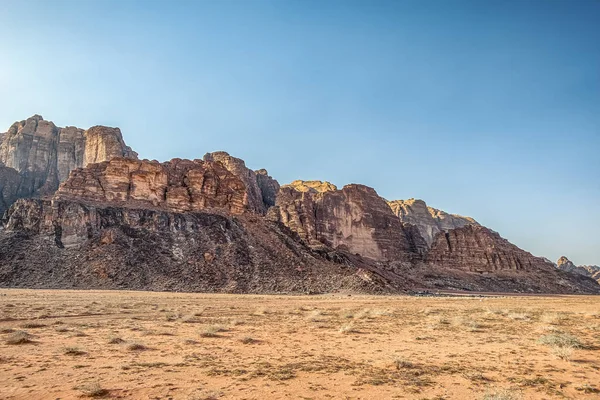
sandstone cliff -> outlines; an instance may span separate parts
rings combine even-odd
[[[18,190],[18,197],[43,196],[53,194],[61,182],[65,181],[73,169],[83,167],[90,163],[108,160],[114,157],[125,157],[136,158],[137,154],[125,145],[119,129],[99,126],[93,127],[86,131],[82,129],[73,127],[60,128],[50,121],[45,121],[40,115],[34,115],[26,120],[14,123],[2,137],[0,144],[0,164],[17,171],[21,177]]]
[[[467,225],[461,228],[452,229],[447,232],[441,232],[436,235],[426,258],[427,262],[442,265],[448,268],[460,269],[473,272],[486,273],[504,270],[538,271],[540,274],[554,269],[552,264],[540,257],[536,257],[512,244],[495,232],[482,226],[476,225]]]
[[[247,293],[317,293],[343,291],[379,293],[397,290],[378,274],[357,264],[348,265],[349,261],[342,255],[315,253],[292,237],[279,225],[253,214],[246,214],[235,217],[207,212],[190,212],[180,213],[156,209],[141,209],[84,204],[63,200],[21,199],[14,204],[11,210],[6,232],[0,234],[0,272],[0,287],[139,289],[148,290]],[[328,261],[327,257],[335,258],[337,262]]]
[[[429,246],[433,243],[435,237],[439,232],[462,227],[466,225],[479,225],[473,218],[452,214],[427,206],[423,200],[415,199],[408,200],[396,200],[388,202],[394,213],[404,222],[412,224],[417,226],[422,236]]]
[[[268,208],[274,204],[274,199],[279,188],[277,181],[270,177],[266,170],[253,171],[246,167],[245,162],[238,158],[230,156],[227,152],[220,151],[205,154],[203,158],[206,161],[219,162],[228,170],[242,181],[246,187],[247,197],[247,202],[249,209],[261,214],[265,214]]]
[[[361,185],[347,185],[341,190],[326,182],[314,181],[297,181],[282,187],[277,198],[277,204],[281,222],[294,231],[306,242],[312,245],[322,244],[338,249],[343,249],[376,260],[386,261],[393,260],[401,261],[410,260],[418,256],[427,247],[419,235],[414,235],[415,231],[403,224],[392,212],[384,200],[371,188]]]
[[[113,204],[117,206],[132,208],[159,208],[172,211],[196,211],[214,208],[224,210],[232,214],[241,214],[250,207],[248,200],[250,196],[244,183],[241,179],[230,172],[219,162],[175,159],[164,163],[145,160],[140,161],[126,158],[114,158],[109,161],[89,165],[88,167],[74,170],[68,180],[61,185],[53,198],[59,200],[68,200],[90,204]]]
[[[558,269],[567,272],[581,275],[589,277],[595,280],[600,284],[600,266],[592,265],[583,265],[577,266],[566,257],[562,255],[558,260],[556,265]]]
[[[264,170],[251,171],[242,160],[223,152],[207,153],[202,160],[140,161],[123,140],[120,129],[96,126],[86,130],[73,127],[60,128],[38,116],[14,124],[0,139],[0,213],[4,213],[0,235],[0,286],[110,288],[243,292],[293,292],[298,293],[348,290],[374,293],[448,289],[476,291],[599,293],[600,285],[592,279],[596,270],[589,266],[577,267],[561,262],[559,268],[518,248],[471,218],[453,215],[429,207],[421,200],[387,202],[370,187],[354,184],[339,188],[325,181],[295,181],[283,187]],[[43,199],[23,199],[34,195]]]

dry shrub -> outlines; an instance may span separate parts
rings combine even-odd
[[[95,383],[90,383],[84,384],[78,387],[84,397],[93,397],[97,398],[106,396],[109,392],[105,389],[98,383],[94,382]]]
[[[23,344],[32,343],[32,335],[24,331],[16,331],[8,336],[6,339],[6,344],[13,345],[18,345]]]
[[[357,333],[358,331],[351,322],[350,324],[346,324],[341,326],[339,330],[340,333],[344,334]]]

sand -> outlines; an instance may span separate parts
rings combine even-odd
[[[600,297],[582,296],[541,297],[391,297],[332,295],[312,296],[276,296],[97,291],[35,290],[1,289],[0,294],[0,399],[68,399],[83,398],[148,399],[589,399],[600,398]]]

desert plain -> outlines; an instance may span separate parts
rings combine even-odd
[[[105,291],[34,290],[4,289],[0,291],[0,399],[78,399],[82,398],[137,399],[479,399],[492,400],[525,399],[600,399],[600,298],[591,296],[526,296],[442,297],[370,296],[339,294],[312,296],[246,295]]]

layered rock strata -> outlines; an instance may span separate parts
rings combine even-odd
[[[422,238],[410,227],[403,224],[392,212],[384,200],[370,187],[353,184],[344,186],[341,190],[337,190],[334,185],[322,182],[308,181],[297,181],[282,187],[277,198],[277,204],[281,222],[295,232],[306,242],[312,245],[320,244],[358,254],[376,260],[386,261],[395,260],[410,260],[419,255],[426,247]]]
[[[26,120],[14,123],[2,137],[0,141],[0,164],[17,171],[21,176],[18,191],[20,197],[52,195],[61,182],[65,181],[73,169],[83,167],[91,163],[100,162],[116,157],[137,158],[137,154],[124,144],[120,129],[96,126],[86,130],[74,127],[59,128],[52,121],[45,121],[40,115],[34,115]]]
[[[275,204],[275,198],[279,189],[279,183],[268,175],[267,171],[263,169],[256,171],[247,168],[244,161],[238,158],[231,156],[226,152],[222,151],[208,153],[203,156],[204,161],[208,161],[221,163],[225,168],[240,179],[246,187],[247,197],[247,203],[250,210],[261,214],[265,214],[268,208]]]
[[[248,201],[251,198],[243,181],[224,167],[220,162],[174,159],[166,163],[144,160],[140,161],[126,158],[114,158],[109,161],[90,165],[86,168],[74,170],[68,180],[62,184],[54,196],[55,200],[67,200],[92,204],[110,204],[131,208],[157,208],[178,212],[211,209],[220,209],[235,215],[242,213],[250,208]]]
[[[435,236],[440,232],[462,227],[466,225],[480,225],[472,218],[448,213],[428,206],[423,200],[415,199],[407,200],[395,200],[388,203],[394,213],[404,222],[416,225],[421,235],[430,246],[433,243]]]
[[[553,265],[542,258],[536,257],[512,244],[495,232],[482,226],[476,225],[467,225],[461,228],[452,229],[447,232],[441,232],[437,234],[426,257],[427,262],[441,265],[447,268],[459,269],[472,272],[486,273],[505,270],[524,271],[537,271],[541,273],[553,270]]]

